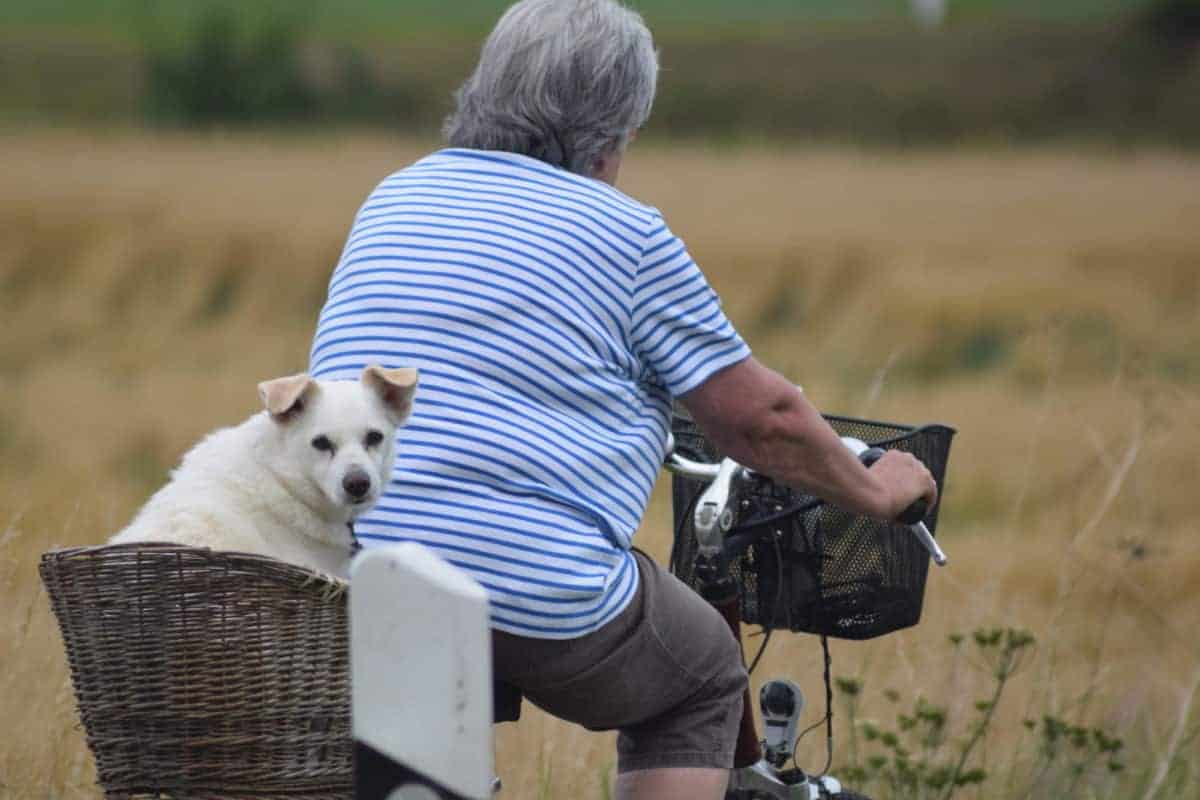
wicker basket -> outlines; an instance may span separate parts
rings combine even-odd
[[[351,798],[353,778],[346,584],[269,558],[171,545],[142,543],[71,549],[46,553],[39,567],[63,636],[80,714],[107,798],[156,797],[187,798]]]

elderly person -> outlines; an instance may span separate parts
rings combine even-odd
[[[791,382],[758,363],[725,316],[701,272],[659,213],[614,189],[626,147],[649,118],[657,77],[657,53],[641,17],[612,0],[521,0],[499,20],[444,129],[450,146],[384,179],[362,206],[332,279],[311,352],[311,373],[322,378],[354,378],[366,363],[420,367],[422,384],[386,497],[355,526],[364,547],[406,539],[423,543],[480,581],[491,597],[495,673],[550,713],[597,730],[619,730],[617,796],[624,798],[718,798],[726,786],[747,679],[738,643],[714,609],[632,546],[665,453],[672,401],[679,398],[721,450],[765,473],[860,513],[891,519],[917,497],[935,498],[934,480],[912,457],[891,452],[868,473]]]

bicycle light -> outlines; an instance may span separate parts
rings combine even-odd
[[[796,733],[797,723],[805,705],[804,697],[799,687],[791,681],[778,679],[767,682],[761,687],[759,697],[765,737],[763,743],[766,759],[777,767],[782,765],[791,757],[796,741]]]

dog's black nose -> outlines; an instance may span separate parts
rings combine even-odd
[[[371,481],[369,476],[365,472],[359,471],[352,471],[345,476],[342,482],[343,487],[347,494],[353,498],[360,499],[364,497],[368,492],[371,486]]]

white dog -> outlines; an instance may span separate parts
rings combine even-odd
[[[329,574],[344,575],[356,545],[351,528],[353,520],[377,501],[390,478],[394,459],[395,430],[409,417],[418,377],[416,368],[388,370],[369,365],[357,381],[317,381],[304,374],[263,382],[258,387],[265,410],[238,426],[213,432],[186,454],[168,484],[153,495],[130,525],[111,539],[112,543],[155,541],[264,555]]]

